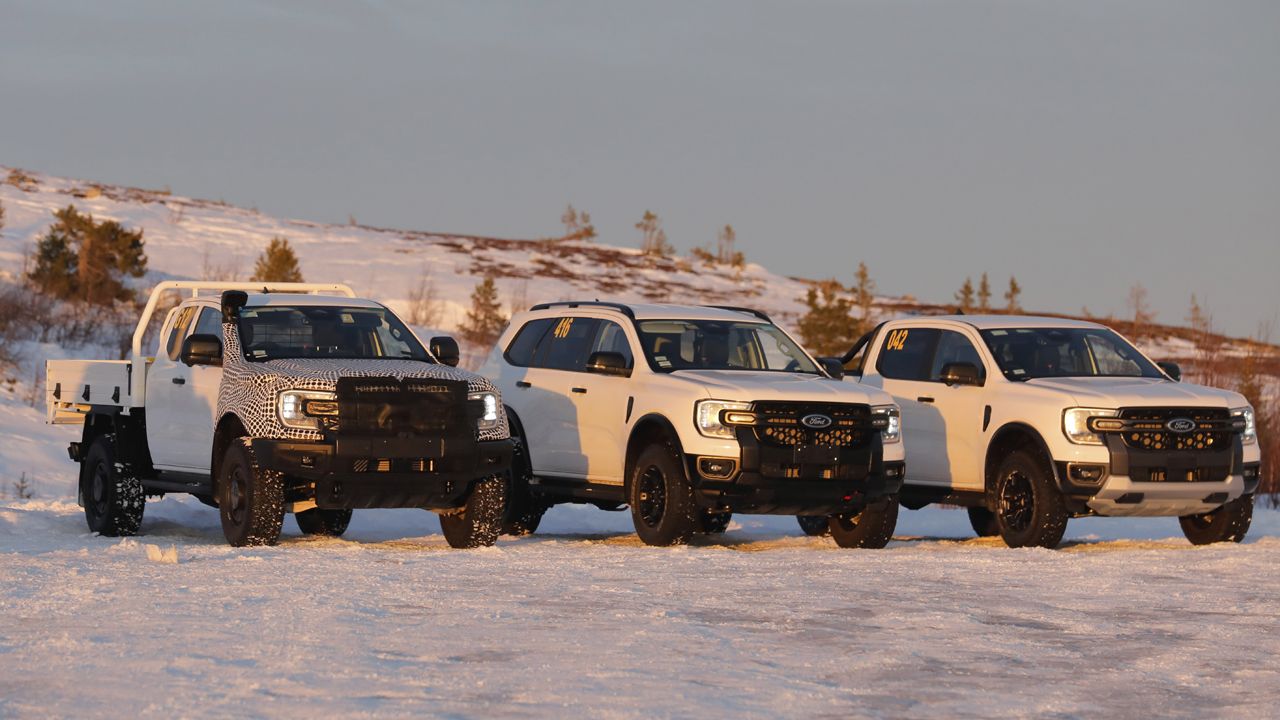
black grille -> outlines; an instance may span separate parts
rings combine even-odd
[[[1215,451],[1231,448],[1232,434],[1229,412],[1223,408],[1128,408],[1120,411],[1120,419],[1126,420],[1126,429],[1119,431],[1127,447],[1134,449],[1152,451]],[[1182,418],[1189,419],[1196,423],[1196,428],[1190,432],[1178,433],[1169,431],[1165,425],[1168,421]]]
[[[869,440],[872,430],[870,425],[871,411],[868,405],[799,403],[791,402],[762,402],[754,405],[758,420],[754,430],[757,441],[763,445],[777,447],[818,447],[849,448],[865,446]],[[824,428],[813,428],[803,425],[802,419],[811,415],[819,415],[829,417],[833,423]]]
[[[336,391],[339,407],[339,418],[336,430],[343,434],[379,436],[406,436],[470,434],[474,424],[468,408],[466,383],[460,381],[421,379],[406,379],[402,381],[391,377],[371,377],[367,378],[343,378],[338,381]]]

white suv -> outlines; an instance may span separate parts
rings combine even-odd
[[[496,383],[506,403],[516,445],[507,532],[532,532],[550,504],[580,501],[613,510],[629,504],[638,536],[649,545],[684,543],[696,532],[723,532],[733,512],[801,515],[810,533],[828,529],[842,547],[883,547],[892,535],[904,466],[897,408],[886,392],[840,382],[761,312],[734,308],[578,302],[541,304],[514,318],[480,371]]]
[[[1179,516],[1184,533],[1194,544],[1241,540],[1249,528],[1260,463],[1253,411],[1243,396],[1229,391],[1182,383],[1177,365],[1152,362],[1117,333],[1099,324],[1055,318],[1015,316],[950,316],[895,320],[882,324],[843,359],[847,362],[866,348],[860,381],[889,391],[901,407],[904,427],[912,437],[902,503],[913,508],[936,502],[968,506],[973,528],[981,535],[1001,535],[1010,546],[1057,546],[1069,517],[1090,516]]]

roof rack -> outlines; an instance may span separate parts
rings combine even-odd
[[[704,307],[732,311],[751,315],[767,322],[772,322],[771,318],[764,312],[756,309],[737,306],[723,305],[705,305]]]
[[[529,309],[532,311],[544,310],[556,307],[565,307],[569,308],[588,307],[603,307],[617,310],[633,320],[635,319],[635,314],[631,307],[625,304],[612,302],[600,301],[556,301],[536,304]]]

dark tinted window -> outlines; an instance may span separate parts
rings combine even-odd
[[[602,320],[595,342],[589,355],[598,352],[613,352],[621,354],[626,360],[626,365],[629,369],[633,364],[633,355],[629,341],[622,327],[616,323]]]
[[[239,332],[245,358],[256,361],[290,358],[369,359],[410,359],[431,362],[430,357],[413,335],[389,310],[379,307],[303,306],[267,306],[244,308],[240,313]]]
[[[601,321],[591,318],[568,317],[555,320],[555,323],[544,336],[535,353],[535,366],[542,368],[575,371],[583,371]]]
[[[982,336],[1004,375],[1014,380],[1054,377],[1080,377],[1103,376],[1160,378],[1164,375],[1135,348],[1111,330],[1098,328],[1011,328],[982,331]]]
[[[924,381],[929,379],[930,362],[941,331],[937,329],[927,328],[898,328],[888,331],[884,336],[884,343],[877,361],[877,369],[880,375],[886,378]]]
[[[527,323],[519,330],[507,349],[505,356],[510,364],[520,367],[532,367],[535,352],[539,342],[556,320],[551,318],[535,319]]]
[[[961,333],[948,330],[943,330],[939,339],[937,348],[934,354],[930,379],[936,381],[941,381],[942,370],[947,364],[956,363],[970,363],[978,369],[980,378],[985,378],[985,370],[982,360],[973,344]]]

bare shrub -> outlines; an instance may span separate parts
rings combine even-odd
[[[443,319],[444,305],[440,297],[430,270],[424,267],[423,271],[418,277],[417,285],[409,290],[409,321],[411,325],[438,329]]]

